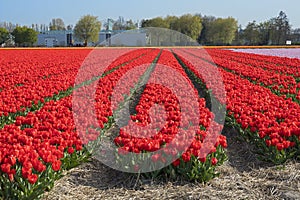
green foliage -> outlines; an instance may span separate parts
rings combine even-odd
[[[218,18],[209,22],[208,23],[206,28],[205,41],[210,44],[221,45],[227,45],[232,43],[235,38],[235,34],[237,30],[238,27],[236,19],[232,18],[233,17],[229,17],[227,18]]]
[[[259,28],[255,21],[251,22],[249,22],[247,26],[244,30],[242,36],[242,37],[245,41],[245,44],[248,45],[258,45],[260,42],[260,33]]]
[[[211,27],[212,23],[212,22],[216,20],[216,18],[212,16],[205,16],[201,17],[200,15],[202,22],[202,29],[199,39],[198,39],[201,44],[208,44],[208,40],[207,42],[208,36],[208,32]]]
[[[142,174],[144,176],[147,178],[155,178],[159,177],[173,180],[177,180],[178,178],[182,178],[189,181],[195,181],[205,183],[219,176],[219,174],[216,170],[217,167],[222,165],[228,158],[227,157],[224,149],[220,146],[216,147],[216,152],[209,154],[204,158],[198,158],[191,154],[190,160],[186,162],[180,156],[179,160],[179,165],[175,166],[176,165],[171,164],[159,170]],[[213,160],[216,162],[214,164]],[[161,162],[160,160],[156,162]]]
[[[195,40],[199,40],[202,44],[206,44],[223,45],[231,44],[235,38],[238,28],[237,20],[231,17],[225,18],[219,18],[211,17],[207,16],[201,17],[201,15],[196,15],[186,14],[179,17],[173,16],[167,16],[166,18],[158,17],[142,21],[142,27],[154,27],[165,28],[177,31]],[[184,37],[170,39],[173,41],[179,40],[181,44],[185,41],[189,41]],[[155,35],[159,35],[161,41],[163,36],[160,32]],[[159,42],[156,43],[159,45]]]
[[[118,20],[114,22],[113,27],[112,29],[115,30],[132,30],[137,28],[137,24],[136,24],[131,20],[125,21],[123,17],[119,17],[119,19]]]
[[[164,20],[166,21],[169,26],[170,29],[173,30],[179,30],[179,25],[178,20],[180,19],[176,16],[167,16]]]
[[[292,159],[300,159],[299,155],[300,151],[299,146],[299,141],[297,137],[292,135],[289,139],[289,140],[296,143],[295,147],[290,147],[286,149],[279,150],[274,146],[269,146],[266,144],[266,140],[271,138],[268,136],[262,139],[259,135],[257,131],[255,132],[251,132],[250,127],[244,128],[242,128],[242,125],[238,123],[234,116],[235,115],[231,115],[227,114],[226,119],[226,126],[231,127],[235,127],[235,128],[241,135],[245,141],[256,147],[253,153],[257,154],[259,159],[264,161],[274,163],[272,164],[279,165],[284,164],[287,160]]]
[[[279,15],[275,18],[273,18],[269,21],[270,25],[270,31],[269,40],[270,40],[272,44],[282,45],[285,44],[286,41],[288,37],[287,37],[290,33],[291,25],[290,27],[289,21],[286,14],[282,11],[280,11]]]
[[[57,19],[52,19],[52,22],[50,22],[49,27],[50,30],[66,30],[64,22],[61,18],[55,18]]]
[[[62,172],[69,169],[79,165],[80,164],[89,161],[91,155],[90,154],[87,149],[84,148],[82,151],[76,151],[71,154],[67,153],[67,148],[65,151],[64,158],[60,161],[62,161],[62,168],[58,171],[53,171],[51,163],[46,163],[46,169],[43,173],[39,173],[32,168],[33,173],[38,175],[38,181],[33,184],[29,183],[28,180],[23,178],[22,173],[22,165],[18,161],[15,167],[16,173],[14,176],[14,180],[10,182],[8,175],[0,172],[0,198],[7,199],[40,199],[45,191],[49,191],[54,186],[54,182],[62,177]]]
[[[289,21],[286,14],[282,11],[281,11],[278,16],[264,22],[262,22],[258,24],[254,21],[253,22],[249,22],[247,26],[242,32],[242,37],[243,43],[241,44],[248,45],[284,45],[286,41],[287,40],[293,38],[293,35],[291,35],[291,27],[289,23]]]
[[[192,38],[194,41],[198,39],[202,29],[201,19],[199,16],[187,14],[180,17],[172,16],[168,16],[164,18],[160,17],[152,18],[154,19],[143,20],[141,24],[143,28],[153,27],[162,28],[162,29],[151,29],[151,39],[152,44],[158,46],[163,45],[179,45],[177,46],[184,45],[190,45],[193,41],[189,38]],[[163,29],[168,29],[174,30],[173,32],[167,31]]]
[[[189,180],[203,182],[207,182],[216,177],[220,174],[216,172],[216,168],[217,166],[221,166],[227,159],[227,157],[224,150],[221,146],[218,146],[215,152],[206,156],[205,162],[201,161],[196,157],[192,155],[191,158],[190,162],[184,162],[182,159],[180,164],[177,168],[177,173],[182,175],[188,179]],[[216,164],[212,164],[212,159],[217,159],[217,163]]]
[[[143,28],[148,27],[152,27],[165,28],[169,28],[169,25],[166,20],[161,17],[157,17],[152,19],[147,20],[143,20],[142,22],[142,26]]]
[[[16,27],[12,33],[12,34],[15,38],[15,43],[19,45],[20,46],[32,46],[36,41],[37,43],[37,37],[38,33],[34,30],[30,28],[24,26],[22,27]]]
[[[165,17],[167,18],[158,17],[148,20],[143,20],[142,23],[142,27],[154,27],[165,28],[177,31],[190,37],[195,40],[198,39],[202,29],[201,19],[199,16],[188,14],[184,15],[180,16],[182,17],[170,16]]]
[[[170,28],[169,27],[169,25],[166,20],[165,20],[161,17],[157,17],[149,20],[143,20],[142,23],[142,27],[144,28],[148,28],[149,31],[150,29],[151,34],[147,33],[150,35],[151,35],[151,44],[157,46],[165,45],[162,43],[169,37],[164,34],[165,32],[166,34],[166,29]],[[151,27],[156,27],[156,29],[155,29]]]
[[[258,25],[258,27],[260,34],[259,38],[260,40],[259,45],[268,45],[269,43],[270,27],[270,22],[268,21],[264,22],[263,22]]]
[[[7,29],[0,27],[0,46],[2,44],[9,39],[9,33]]]
[[[87,15],[82,17],[81,17],[79,21],[77,23],[74,29],[74,33],[76,38],[82,41],[84,41],[84,45],[87,46],[87,43],[90,42],[97,42],[98,40],[98,35],[101,28],[101,23],[97,18],[96,16]]]
[[[202,28],[201,19],[199,16],[191,15],[192,14],[188,14],[181,16],[178,21],[179,24],[177,25],[178,29],[176,30],[190,37],[195,40],[197,40],[201,33]]]

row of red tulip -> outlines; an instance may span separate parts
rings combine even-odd
[[[300,60],[296,58],[291,58],[275,56],[264,55],[248,53],[244,52],[238,52],[230,50],[211,49],[207,49],[208,52],[213,58],[217,53],[218,55],[223,54],[227,56],[232,57],[238,58],[241,59],[236,61],[241,61],[246,60],[251,62],[252,61],[260,63],[263,65],[265,63],[270,64],[275,67],[278,66],[292,68],[298,68],[300,64]]]
[[[33,113],[31,112],[25,117],[20,116],[16,118],[16,123],[4,126],[0,131],[0,161],[1,171],[8,174],[10,180],[14,182],[14,176],[17,172],[17,165],[21,165],[21,173],[23,178],[34,184],[48,165],[52,165],[52,170],[57,171],[61,169],[61,160],[64,156],[65,151],[72,155],[76,149],[78,151],[82,150],[84,138],[79,137],[80,126],[75,126],[73,115],[73,107],[76,103],[72,104],[72,97],[68,96],[58,101],[49,101],[39,110]],[[112,90],[114,84],[116,80],[129,70],[143,63],[147,59],[149,59],[150,64],[157,54],[159,50],[155,51],[151,50],[148,56],[134,60],[130,63],[111,73],[104,77],[99,88],[107,88],[104,91]],[[103,119],[102,123],[108,122],[106,117],[112,112],[106,112],[110,107],[104,108],[99,105],[99,119]],[[135,58],[138,54],[145,53],[145,51],[133,52],[130,58]],[[119,63],[123,63],[128,61],[127,57],[123,57]],[[111,94],[105,92],[107,101]],[[85,138],[89,140],[96,138]],[[89,86],[84,86],[79,89]]]
[[[77,70],[84,59],[88,54],[90,50],[75,51],[73,50],[58,50],[54,51],[36,50],[29,51],[15,50],[0,50],[1,57],[0,60],[0,67],[1,71],[0,80],[0,87],[2,91],[8,88],[21,87],[25,85],[33,86],[36,82],[58,75],[66,73],[73,72]]]
[[[132,49],[122,48],[120,49],[95,49],[86,57],[79,70],[76,77],[76,84],[80,84],[96,77],[100,77],[128,63],[135,59],[139,58],[143,56],[153,49]]]
[[[61,164],[61,160],[64,155],[64,150],[68,149],[69,153],[72,153],[75,146],[76,150],[82,150],[82,144],[80,139],[74,131],[74,123],[72,119],[72,110],[71,97],[67,97],[57,102],[51,101],[45,104],[45,106],[40,110],[34,113],[30,113],[25,117],[18,117],[15,124],[7,125],[2,129],[0,131],[0,155],[1,171],[8,174],[11,181],[13,181],[16,170],[16,164],[20,164],[22,167],[22,175],[24,179],[28,179],[29,182],[33,184],[37,181],[39,174],[46,170],[46,163],[51,164],[54,171],[60,170]]]
[[[227,51],[225,50],[222,51],[222,54],[219,53],[220,50],[216,50],[214,51],[210,50],[209,52],[216,64],[225,59],[229,61],[225,67],[229,66],[231,67],[236,65],[236,69],[237,67],[241,70],[253,71],[249,77],[256,81],[257,77],[260,77],[266,79],[270,79],[270,81],[266,80],[262,80],[262,83],[268,86],[273,86],[275,90],[279,90],[281,93],[286,94],[284,93],[297,94],[298,96],[298,101],[300,98],[300,85],[299,81],[300,75],[300,70],[299,66],[293,66],[281,65],[274,63],[269,63],[267,57],[263,61],[264,56],[260,56],[262,60],[258,61],[252,58],[242,57],[243,53]],[[243,75],[247,76],[248,72],[244,72]],[[255,74],[257,74],[256,77],[251,77]],[[238,71],[237,71],[237,73],[243,73]],[[274,57],[275,60],[278,57]]]
[[[253,137],[259,136],[260,140],[264,142],[265,145],[271,149],[273,145],[278,151],[285,150],[288,152],[295,147],[299,149],[299,146],[295,146],[300,139],[300,113],[298,112],[300,109],[300,105],[288,99],[286,100],[284,97],[275,95],[268,89],[252,83],[249,80],[245,79],[219,68],[219,70],[222,76],[226,92],[226,100],[228,116],[236,120],[237,123],[245,130],[249,130]],[[182,57],[187,59],[191,62],[201,66],[209,67],[206,62],[201,59],[202,55],[197,55],[196,58],[193,50],[187,50],[189,53],[183,51],[179,52]],[[186,62],[189,67],[193,69],[193,65]],[[289,155],[283,155],[284,159]],[[223,62],[227,62],[225,59]],[[215,67],[212,64],[211,67]],[[286,153],[282,152],[280,153],[284,154]]]
[[[193,65],[194,67],[188,69],[194,74],[198,77],[203,84],[203,87],[207,90],[211,91],[214,97],[223,105],[226,103],[223,81],[221,75],[216,66],[214,67],[209,63],[213,61],[207,52],[203,49],[197,49],[197,53],[198,53],[210,62],[194,62],[195,59],[191,60],[186,58],[184,63],[188,66]],[[180,55],[186,51],[182,49],[172,49],[173,52],[181,58],[185,57]]]
[[[10,80],[15,81],[17,80],[17,83],[22,85],[18,87],[4,87],[0,93],[0,116],[4,115],[6,116],[10,113],[16,113],[14,112],[25,110],[26,107],[30,107],[40,101],[44,103],[44,99],[60,92],[68,89],[76,83],[81,83],[96,76],[95,71],[91,74],[92,76],[84,77],[87,79],[82,79],[83,81],[79,82],[83,75],[89,74],[87,70],[78,77],[78,72],[84,59],[89,51],[86,50],[78,51],[73,50],[55,51],[33,50],[28,52],[29,55],[21,54],[28,51],[15,50],[20,51],[21,55],[17,59],[13,59],[0,64],[4,69],[3,82],[7,82],[8,86],[12,84]],[[109,51],[107,55],[100,60],[103,61],[96,64],[100,65],[104,64],[105,59],[113,63],[107,66],[106,72],[107,71],[125,62],[127,62],[141,55],[144,52],[137,51],[134,53],[121,56],[122,59],[112,62],[116,57],[129,50],[115,49]],[[17,75],[5,77],[5,73],[9,72],[10,70]],[[10,52],[7,58],[8,60],[15,51]],[[33,64],[27,62],[21,63],[25,60],[28,60],[31,56],[30,60]],[[101,56],[106,52],[101,49]],[[20,64],[21,67],[16,67],[14,66]],[[47,66],[45,67],[41,67],[41,70],[39,66]],[[40,56],[43,60],[39,60]],[[41,74],[40,71],[44,71]],[[48,78],[44,78],[45,75]]]
[[[77,124],[81,124],[77,128],[77,130],[80,135],[85,143],[89,142],[88,137],[95,139],[99,136],[99,132],[95,132],[91,130],[87,138],[85,134],[86,128],[93,127],[93,129],[98,128],[103,128],[104,124],[108,122],[108,117],[112,116],[114,111],[118,108],[119,103],[124,100],[125,95],[129,96],[131,91],[129,90],[135,86],[139,79],[142,75],[149,67],[149,66],[155,59],[159,53],[160,50],[156,49],[151,49],[147,54],[140,58],[134,60],[126,65],[102,78],[99,81],[84,87],[80,88],[73,93],[74,118]],[[140,50],[143,52],[145,50]]]
[[[221,135],[222,126],[213,121],[213,115],[205,106],[205,100],[199,97],[197,91],[181,66],[171,52],[167,51],[163,51],[151,76],[142,94],[136,107],[137,114],[131,115],[131,119],[127,126],[121,128],[119,136],[115,138],[115,143],[120,147],[119,151],[122,155],[125,152],[132,152],[137,153],[158,151],[163,148],[163,153],[159,152],[152,155],[152,162],[166,162],[168,156],[171,156],[174,160],[172,165],[176,167],[184,163],[190,162],[191,157],[199,159],[202,163],[206,162],[207,155],[214,153],[219,146],[227,148],[226,137]],[[216,165],[222,153],[218,152],[217,157],[212,157],[209,161],[212,165]],[[139,169],[136,163],[135,170]],[[184,152],[182,156],[179,152]],[[179,159],[176,156],[181,155]]]
[[[300,63],[298,59],[293,59],[289,62],[282,61],[286,59],[278,57],[273,57],[273,63],[269,62],[269,58],[266,56],[261,55],[260,58],[261,60],[250,59],[250,55],[243,58],[243,55],[238,55],[241,53],[237,52],[233,52],[227,51],[225,50],[221,57],[226,57],[226,59],[230,59],[230,60],[245,64],[250,65],[254,67],[261,68],[275,73],[289,75],[299,79],[300,75],[300,72],[299,67]],[[216,57],[220,57],[220,53],[215,52],[215,53],[210,55],[212,55],[212,57],[218,56]],[[295,62],[298,61],[298,64],[296,65],[295,66]],[[289,65],[290,62],[293,65]],[[278,60],[278,63],[275,61]],[[279,63],[281,63],[283,64],[279,64]]]
[[[257,67],[249,62],[245,63],[238,61],[232,60],[231,57],[226,57],[225,55],[219,56],[214,56],[213,59],[215,64],[227,70],[229,70],[238,75],[249,79],[254,82],[257,82],[257,84],[263,84],[263,86],[268,87],[275,92],[277,92],[282,95],[287,95],[291,94],[295,95],[298,100],[300,100],[300,83],[297,83],[294,77],[278,73],[274,73],[274,71],[269,70],[265,70],[261,68]],[[264,63],[265,66],[269,66],[269,69],[275,69],[272,65]],[[286,67],[280,67],[276,66],[282,70],[287,72]]]

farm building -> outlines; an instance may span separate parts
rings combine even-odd
[[[92,43],[89,43],[88,46],[93,46],[97,45],[104,46],[146,46],[147,44],[147,37],[146,33],[138,30],[132,31],[108,31],[102,30],[104,31],[99,32],[99,39],[97,43],[96,44]],[[37,46],[55,47],[56,46],[74,46],[82,44],[82,43],[76,41],[73,31],[47,31],[45,32],[41,32],[38,36]]]
[[[61,46],[72,46],[73,42],[73,31],[65,30],[67,31],[58,31],[54,30],[56,31],[49,31],[41,32],[38,36],[37,46],[44,46],[48,47]]]
[[[99,45],[102,46],[146,46],[148,43],[148,38],[146,33],[142,31],[138,30],[134,30],[132,31],[101,31],[99,34]]]

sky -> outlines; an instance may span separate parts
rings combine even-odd
[[[188,13],[195,14],[210,15],[218,17],[233,17],[237,19],[239,24],[245,27],[249,21],[254,21],[261,22],[277,16],[281,10],[286,13],[293,28],[300,28],[300,1],[298,0],[220,0],[132,0],[0,0],[0,22],[8,22],[17,23],[21,25],[42,24],[48,25],[53,18],[62,18],[66,25],[71,24],[75,25],[81,16],[88,14],[96,16],[104,23],[107,18],[118,19],[119,16],[123,16],[125,20],[132,19],[135,21],[145,19],[161,16],[174,15],[179,16]]]

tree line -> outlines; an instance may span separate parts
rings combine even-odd
[[[282,10],[278,16],[271,18],[266,21],[258,23],[255,21],[249,22],[245,28],[238,26],[238,22],[234,17],[221,18],[217,18],[213,16],[203,16],[200,14],[187,14],[180,16],[157,17],[150,19],[144,19],[139,23],[132,20],[126,20],[122,17],[116,20],[109,19],[107,23],[103,23],[103,28],[107,30],[128,30],[140,28],[156,27],[174,30],[188,36],[202,45],[285,45],[287,40],[292,40],[294,44],[300,40],[300,29],[292,29],[287,16]],[[13,37],[17,46],[31,46],[36,43],[38,34],[49,30],[52,31],[56,30],[58,31],[67,30],[74,31],[75,36],[86,45],[89,42],[95,42],[98,38],[98,34],[102,26],[102,24],[96,16],[87,15],[80,18],[76,25],[65,25],[64,21],[60,18],[56,18],[52,19],[49,25],[42,25],[34,24],[30,27],[15,25],[11,23],[0,23],[0,45]]]
[[[225,18],[217,18],[209,16],[205,16],[197,15],[186,14],[179,17],[175,16],[168,16],[164,18],[158,17],[151,19],[143,20],[140,27],[156,27],[165,28],[177,31],[190,37],[194,40],[197,40],[200,44],[211,45],[228,45],[232,44],[232,43],[235,38],[235,34],[237,30],[238,26],[237,20],[231,17]]]
[[[287,16],[282,10],[277,17],[274,17],[264,22],[258,23],[254,21],[248,23],[244,29],[238,26],[238,21],[232,17],[222,18],[217,18],[213,16],[203,16],[199,14],[195,15],[187,14],[180,17],[172,16],[168,16],[164,18],[158,17],[151,19],[143,20],[141,24],[142,27],[155,27],[166,28],[181,32],[182,33],[187,35],[198,42],[203,45],[285,45],[287,40],[296,41],[300,39],[300,29],[292,29]]]
[[[256,23],[256,21],[249,22],[245,29],[240,29],[238,33],[240,38],[241,39],[237,42],[240,44],[247,45],[270,45],[274,44],[281,45],[285,44],[287,40],[294,40],[295,36],[296,36],[294,30],[292,30],[287,16],[282,10],[277,17],[272,18],[269,20],[264,22],[258,23]]]
[[[14,46],[14,45],[18,46],[22,46],[24,47],[28,46],[32,46],[36,43],[38,35],[38,32],[31,28],[29,28],[25,26],[16,26],[18,27],[14,28],[12,32],[10,32],[6,29],[2,27],[0,27],[0,46],[4,43],[10,44],[8,45],[10,46]]]

